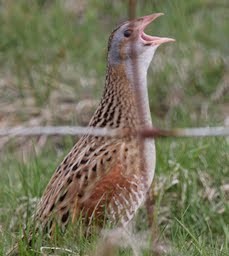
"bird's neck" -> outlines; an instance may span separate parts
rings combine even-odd
[[[142,60],[142,56],[140,59],[131,60],[131,59],[125,62],[125,72],[128,80],[130,81],[131,87],[134,93],[136,105],[137,107],[140,120],[143,126],[152,126],[152,122],[150,109],[149,102],[148,92],[147,79],[147,73],[151,58],[146,58]]]
[[[136,74],[134,63],[125,64],[108,65],[107,69],[105,87],[104,93],[100,103],[90,123],[91,126],[116,128],[121,127],[126,127],[134,129],[144,126],[144,127],[152,125],[151,116],[149,105],[148,93],[147,86],[147,69],[145,70],[137,67],[138,72]],[[139,114],[139,104],[141,105],[141,110]]]

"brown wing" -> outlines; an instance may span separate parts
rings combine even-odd
[[[136,140],[122,140],[91,137],[86,137],[79,141],[57,169],[50,181],[40,202],[36,216],[41,222],[44,229],[48,226],[49,230],[53,224],[53,219],[64,228],[70,219],[73,223],[80,213],[83,218],[90,222],[92,216],[102,221],[105,217],[106,210],[111,220],[116,223],[120,222],[123,224],[128,221],[139,206],[142,200],[143,195],[141,194],[143,190],[137,174],[139,171],[139,154]]]
[[[84,207],[81,202],[86,200],[83,199],[88,196],[87,193],[92,193],[94,185],[105,175],[109,172],[116,161],[121,142],[116,140],[101,138],[93,138],[87,137],[82,139],[77,143],[58,168],[52,177],[42,197],[37,210],[36,217],[42,224],[43,228],[45,228],[49,225],[53,224],[53,217],[60,224],[65,226],[69,222],[70,216],[73,222],[77,215]],[[86,213],[86,210],[82,211]],[[87,189],[89,187],[92,189]]]

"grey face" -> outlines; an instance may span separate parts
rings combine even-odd
[[[154,36],[147,35],[144,30],[150,23],[158,17],[164,14],[161,13],[157,13],[146,16],[127,22],[123,24],[113,31],[112,35],[111,35],[109,40],[108,55],[108,60],[110,64],[118,64],[128,62],[131,60],[137,60],[139,64],[143,66],[148,67],[154,55],[155,51],[160,44],[167,42],[175,41],[174,39]]]
[[[158,46],[159,45],[147,44],[142,40],[142,33],[143,31],[141,27],[140,28],[138,22],[127,22],[121,26],[111,35],[108,56],[109,63],[113,65],[128,62],[135,59],[141,62],[148,67],[153,57],[155,51]]]

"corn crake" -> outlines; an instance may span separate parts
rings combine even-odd
[[[131,135],[121,138],[100,137],[89,135],[82,136],[56,170],[42,196],[34,216],[37,227],[51,236],[56,225],[60,226],[61,230],[65,230],[69,223],[74,223],[80,216],[88,227],[94,220],[99,227],[106,221],[118,226],[124,227],[128,224],[144,201],[147,192],[153,180],[156,159],[155,152],[155,147],[153,139],[145,139],[141,144],[138,137]],[[127,129],[133,132],[141,128],[152,127],[152,123],[148,97],[147,80],[147,71],[156,50],[160,44],[174,41],[174,39],[147,35],[143,30],[162,13],[156,13],[125,22],[116,28],[110,36],[108,44],[107,68],[104,92],[99,105],[89,124],[90,127],[101,127]],[[17,255],[17,246],[7,255]],[[142,111],[138,111],[140,103]]]

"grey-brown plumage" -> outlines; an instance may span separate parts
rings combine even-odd
[[[86,135],[79,140],[56,170],[44,192],[34,216],[37,227],[41,228],[43,232],[51,234],[57,224],[64,231],[68,223],[74,223],[81,216],[88,226],[93,220],[99,225],[103,224],[104,220],[116,225],[126,226],[132,218],[143,201],[152,181],[155,167],[155,150],[153,140],[145,140],[143,144],[144,148],[144,157],[142,154],[139,139],[130,135],[120,139],[116,138],[98,137]],[[130,131],[135,131],[142,127],[152,126],[147,90],[147,70],[157,47],[162,43],[172,41],[172,39],[166,38],[152,37],[145,34],[143,30],[147,25],[161,14],[153,14],[135,20],[126,22],[114,30],[110,37],[108,45],[108,62],[104,94],[96,111],[89,124],[92,127],[126,128]],[[135,68],[138,68],[138,83],[142,92],[141,101],[137,102],[136,93]],[[142,116],[139,116],[138,108],[141,103],[143,108]],[[144,169],[141,162],[144,161]]]
[[[104,219],[105,209],[107,214],[112,222],[126,224],[133,215],[135,211],[134,207],[127,207],[140,204],[143,198],[144,190],[144,182],[139,182],[140,175],[140,160],[139,155],[138,140],[132,137],[128,137],[124,139],[96,137],[92,136],[83,136],[77,143],[58,168],[49,183],[40,202],[36,215],[39,220],[44,226],[50,224],[54,225],[52,218],[59,219],[61,225],[65,226],[69,221],[74,222],[80,214],[85,218],[86,222],[90,222],[92,216],[99,222]],[[115,69],[109,66],[106,87],[102,100],[89,125],[97,127],[126,128],[133,130],[139,127],[136,108],[134,102],[134,96],[130,85],[125,76]]]

